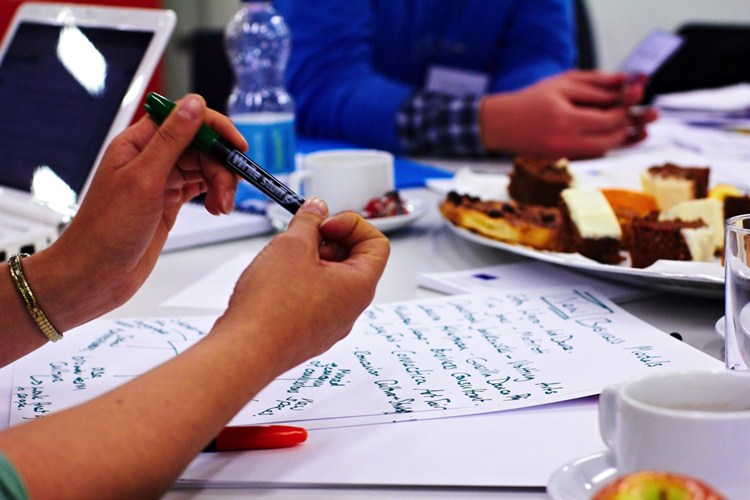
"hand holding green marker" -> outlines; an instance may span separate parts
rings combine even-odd
[[[235,148],[207,125],[202,124],[191,145],[200,151],[209,154],[220,161],[229,169],[253,185],[292,214],[296,213],[305,200],[249,158]],[[174,102],[154,92],[147,94],[145,108],[151,118],[159,125],[163,122],[175,106]]]

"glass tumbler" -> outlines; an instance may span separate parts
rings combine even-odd
[[[725,357],[726,367],[731,370],[750,370],[750,214],[734,216],[725,222]]]

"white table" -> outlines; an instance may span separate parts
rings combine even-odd
[[[424,189],[405,191],[407,197],[420,199],[427,207],[427,213],[413,224],[390,235],[392,250],[390,259],[376,293],[375,302],[387,302],[435,296],[439,294],[417,286],[417,274],[424,271],[450,271],[516,261],[522,258],[498,250],[473,244],[454,235],[445,225],[437,211],[438,195]],[[270,240],[271,234],[248,239],[169,253],[161,257],[152,275],[137,294],[125,305],[109,314],[108,317],[161,316],[192,315],[219,311],[161,307],[160,303],[215,269],[225,260],[237,253],[258,251]],[[318,489],[272,488],[193,490],[172,490],[167,498],[201,498],[206,497],[237,498],[251,495],[272,498],[451,498],[458,496],[504,498],[547,498],[543,488],[527,489],[433,488],[409,488],[365,486],[358,488]],[[723,301],[664,294],[620,305],[665,332],[679,332],[688,343],[720,359],[723,355],[723,342],[713,329],[716,321],[723,313]]]

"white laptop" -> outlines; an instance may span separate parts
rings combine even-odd
[[[173,11],[157,9],[143,9],[29,2],[20,5],[0,46],[0,263],[19,250],[31,253],[43,249],[56,239],[63,227],[75,213],[106,147],[114,136],[130,124],[174,29],[176,17]]]

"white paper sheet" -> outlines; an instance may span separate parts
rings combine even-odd
[[[462,295],[371,306],[359,319],[350,335],[325,353],[283,374],[253,399],[231,422],[236,425],[294,421],[311,429],[476,414],[546,404],[596,394],[606,385],[655,370],[722,366],[720,362],[642,322],[594,292],[569,287],[492,295]],[[44,415],[91,398],[184,351],[203,336],[214,320],[213,316],[180,319],[98,320],[67,334],[65,343],[46,346],[15,363],[10,422],[14,423]]]
[[[664,109],[738,114],[750,112],[750,82],[745,82],[718,88],[693,90],[660,95],[655,98],[655,105]]]
[[[251,487],[357,486],[490,487],[543,487],[556,469],[573,460],[606,449],[598,432],[597,398],[578,400],[531,408],[471,416],[390,424],[310,430],[308,440],[300,446],[289,449],[199,455],[183,473],[176,486]],[[372,498],[383,497],[382,491],[371,493]]]
[[[227,306],[235,284],[242,273],[258,253],[248,252],[242,252],[229,259],[212,272],[206,276],[164,302],[161,306],[184,307],[191,308],[224,310]]]
[[[618,284],[612,281],[591,277],[540,261],[525,261],[514,263],[497,265],[459,271],[420,273],[418,277],[418,286],[449,294],[474,293],[503,293],[509,290],[521,290],[532,286],[536,288],[546,288],[560,286],[576,286],[595,289],[614,302],[621,303],[648,296],[654,292],[650,290]]]
[[[270,232],[272,228],[270,221],[265,215],[238,211],[234,211],[229,214],[215,216],[207,212],[202,205],[195,203],[186,203],[180,210],[174,225],[170,232],[163,251],[167,252],[220,242],[238,239]]]

